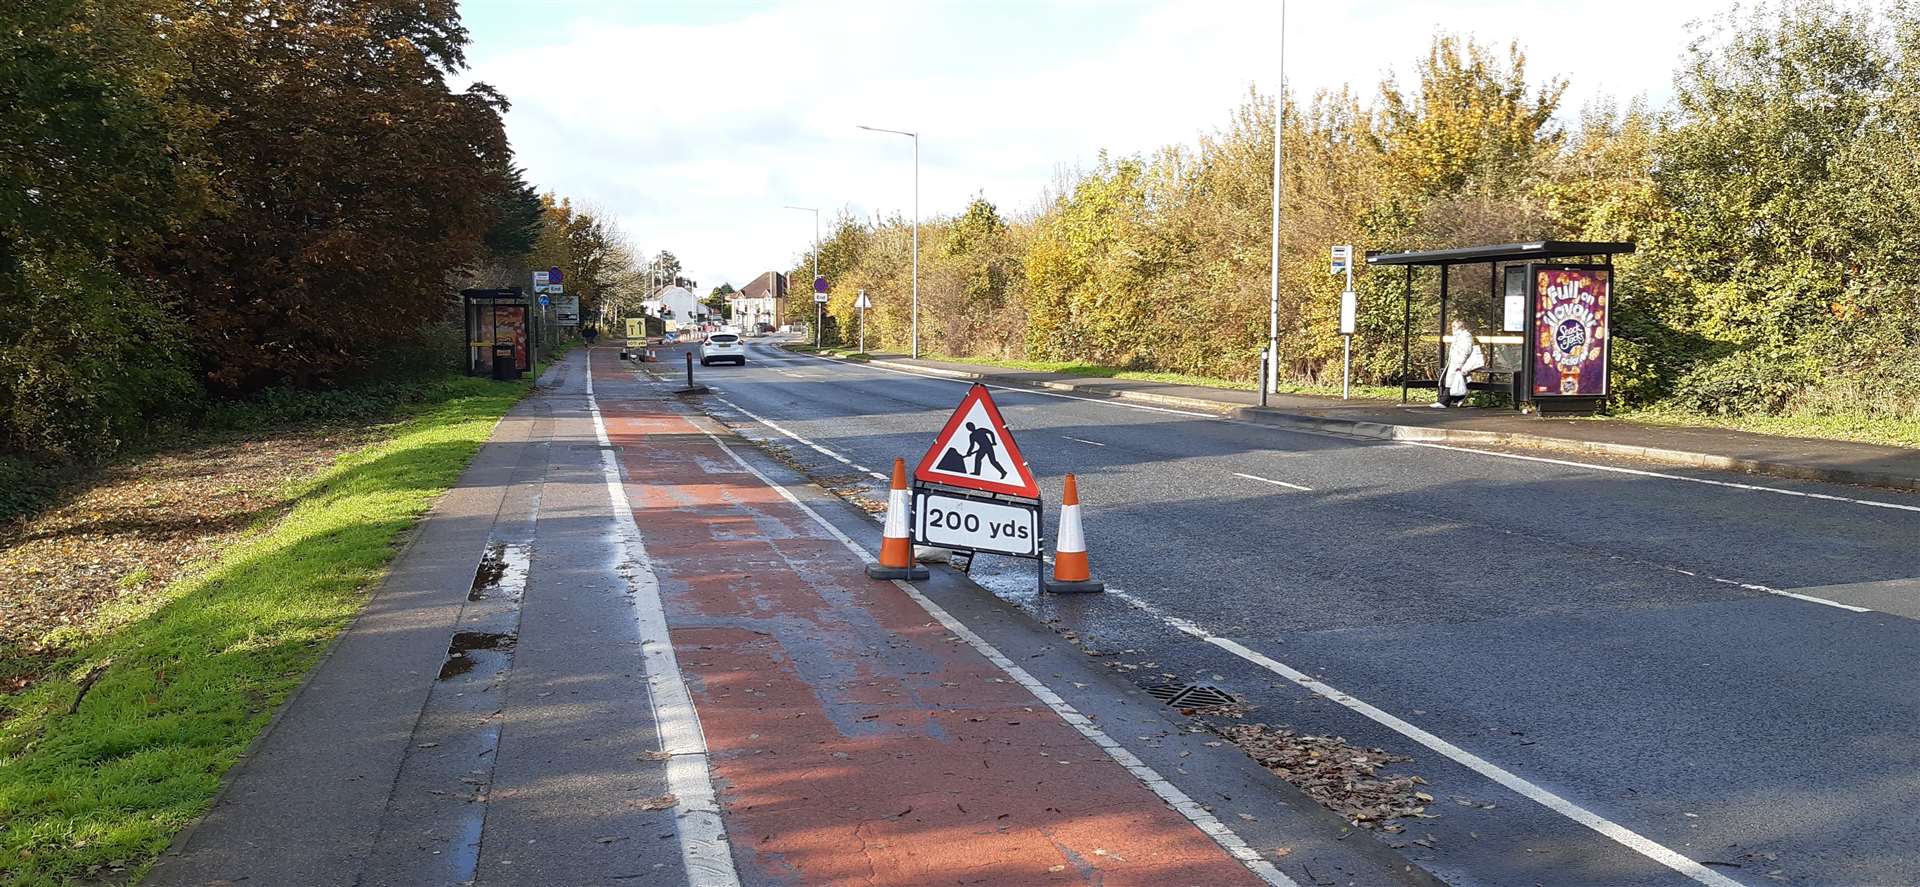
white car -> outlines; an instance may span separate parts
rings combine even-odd
[[[732,361],[743,367],[746,363],[746,349],[738,333],[714,333],[699,345],[699,362],[704,366],[709,366],[716,362],[725,361]]]

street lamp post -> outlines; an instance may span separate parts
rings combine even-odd
[[[912,235],[912,295],[910,328],[911,342],[911,357],[918,359],[920,352],[920,339],[918,333],[918,234],[919,212],[919,137],[917,132],[895,130],[861,125],[857,128],[878,132],[909,136],[913,141],[914,177],[914,211]]]
[[[817,282],[819,278],[820,233],[819,212],[817,208],[786,205],[786,209],[811,212],[814,216],[815,235],[813,249],[813,280]],[[815,297],[816,311],[816,351],[822,346],[823,311],[823,304]],[[811,295],[816,284],[810,283],[809,291]]]
[[[1272,186],[1269,339],[1266,355],[1266,378],[1262,381],[1266,391],[1277,394],[1278,384],[1277,350],[1282,208],[1282,174],[1286,80],[1284,64],[1286,3],[1281,0],[1280,15],[1279,48],[1280,86],[1275,100],[1274,147]]]

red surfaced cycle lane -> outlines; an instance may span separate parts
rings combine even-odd
[[[807,513],[750,472],[669,402],[622,396],[628,386],[610,384],[600,403],[611,442],[619,448],[630,501],[661,589],[675,651],[699,712],[735,857],[744,883],[907,885],[1096,883],[1106,885],[1259,884],[1259,879],[972,646],[947,631],[898,587],[866,578],[862,561]],[[595,364],[602,379],[627,379],[615,361]]]

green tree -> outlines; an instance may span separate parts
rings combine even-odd
[[[736,292],[730,283],[723,283],[719,286],[713,288],[703,302],[712,310],[714,314],[728,320],[732,319],[732,310],[727,298]]]
[[[454,93],[445,81],[461,65],[465,35],[451,0],[347,0],[305,6],[251,0],[194,6],[191,14],[168,22],[168,37],[187,69],[169,88],[169,99],[204,111],[211,120],[197,161],[207,169],[216,197],[212,210],[168,233],[148,264],[152,273],[188,298],[200,360],[212,384],[242,393],[281,383],[319,384],[360,368],[380,349],[409,341],[446,313],[450,275],[479,257],[496,216],[489,198],[507,189],[508,150],[499,117],[505,100],[483,84]]]
[[[198,120],[167,102],[162,88],[176,68],[173,50],[149,25],[166,7],[148,2],[84,3],[77,0],[19,0],[0,6],[0,449],[57,457],[93,457],[109,452],[156,411],[193,402],[196,392],[178,341],[183,332],[170,309],[171,297],[162,287],[135,283],[121,269],[122,257],[151,243],[176,220],[190,216],[199,203],[200,170],[180,156],[196,140]]]
[[[1894,226],[1875,221],[1900,210],[1875,196],[1909,161],[1912,132],[1897,125],[1894,46],[1874,18],[1818,0],[1760,7],[1721,19],[1717,39],[1696,41],[1678,78],[1673,124],[1658,139],[1653,180],[1667,215],[1652,233],[1652,254],[1641,259],[1660,271],[1644,283],[1666,292],[1661,324],[1697,335],[1707,345],[1672,362],[1685,369],[1673,382],[1684,402],[1706,410],[1780,410],[1824,375],[1850,373],[1839,361],[1873,312],[1855,310],[1860,298],[1909,274],[1870,259],[1886,250]],[[1914,311],[1893,312],[1911,328]],[[1888,151],[1892,140],[1903,141],[1908,149]]]

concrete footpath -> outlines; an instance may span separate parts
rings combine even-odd
[[[433,509],[361,616],[232,773],[214,808],[157,863],[146,884],[385,884],[1434,884],[1377,841],[1349,840],[1341,822],[1228,746],[1222,747],[1019,612],[946,569],[919,586],[869,580],[862,570],[879,535],[870,518],[800,480],[604,350],[570,354],[502,424],[458,485]]]
[[[1920,449],[1818,439],[1785,437],[1722,429],[1609,420],[1528,417],[1506,410],[1476,409],[1436,410],[1427,406],[1418,388],[1411,395],[1415,403],[1293,395],[1270,396],[1267,406],[1260,406],[1258,392],[1146,381],[1079,376],[875,354],[869,365],[944,377],[970,379],[1012,387],[1069,392],[1081,396],[1114,398],[1178,409],[1202,410],[1284,427],[1333,432],[1379,439],[1525,448],[1578,455],[1635,459],[1664,465],[1741,472],[1803,480],[1920,490]]]

